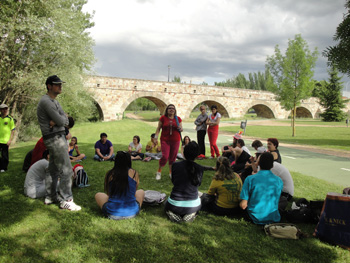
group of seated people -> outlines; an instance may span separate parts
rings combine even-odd
[[[132,141],[128,147],[128,151],[131,157],[131,160],[138,160],[149,161],[153,159],[159,160],[162,155],[161,150],[161,146],[159,142],[155,137],[154,132],[146,146],[146,152],[142,154],[142,145],[140,142],[141,138],[137,135],[134,136]],[[115,157],[114,150],[112,142],[107,139],[107,133],[100,133],[100,140],[95,143],[95,153],[94,160],[101,161],[109,160],[114,162]]]
[[[251,146],[258,152],[252,157],[240,133],[236,133],[233,138],[233,143],[222,148],[222,155],[217,159],[215,167],[204,166],[195,162],[199,153],[199,148],[196,142],[185,136],[178,158],[183,160],[172,165],[171,178],[173,186],[171,193],[165,204],[165,211],[170,220],[174,222],[192,222],[200,210],[222,216],[238,216],[257,224],[265,224],[280,221],[280,211],[285,209],[294,192],[293,180],[288,170],[281,163],[282,159],[278,149],[278,140],[274,138],[267,139],[267,150],[259,140],[255,140]],[[134,217],[139,213],[145,194],[143,190],[137,190],[139,183],[139,175],[132,167],[132,160],[155,159],[161,159],[161,149],[160,144],[153,134],[146,147],[146,153],[143,154],[139,136],[135,135],[127,151],[119,151],[114,155],[113,145],[107,138],[107,133],[100,133],[100,140],[95,143],[95,160],[102,161],[109,160],[114,162],[114,167],[106,174],[104,186],[106,193],[97,193],[95,197],[97,203],[106,217],[117,220]],[[35,161],[28,171],[25,181],[25,194],[32,198],[45,197],[45,177],[48,172],[49,154],[42,140],[39,140],[33,152],[32,158],[38,155],[36,150],[40,150],[42,159]],[[80,153],[76,137],[72,137],[68,145],[67,140],[68,151],[73,162],[80,161],[87,157]],[[207,193],[201,194],[198,189],[202,182],[203,172],[209,170],[216,171]],[[75,150],[76,155],[72,155]]]
[[[231,161],[229,157],[221,156],[217,159],[215,167],[204,166],[195,162],[199,151],[198,143],[188,140],[183,147],[183,160],[172,164],[171,179],[173,186],[171,193],[165,204],[165,213],[172,222],[192,222],[201,210],[221,216],[234,216],[241,217],[256,224],[265,224],[281,221],[280,211],[284,209],[294,194],[294,187],[293,180],[288,170],[276,160],[281,161],[279,153],[274,157],[273,153],[277,148],[275,141],[271,142],[276,149],[269,147],[270,139],[268,143],[269,152],[265,149],[260,141],[254,141],[253,146],[257,151],[255,158],[250,156],[242,170],[249,168],[253,171],[242,180],[241,174],[234,171],[235,163],[245,150],[235,152],[233,147],[230,155],[234,155],[235,161]],[[106,217],[117,220],[134,217],[139,213],[145,194],[143,190],[136,190],[139,183],[139,175],[132,167],[132,157],[130,152],[120,151],[116,155],[114,168],[107,172],[105,179],[105,193],[97,193],[95,197],[97,203]],[[214,170],[215,174],[212,180],[207,193],[202,194],[197,190],[202,181],[203,173],[208,170]],[[241,147],[244,143],[240,142]]]

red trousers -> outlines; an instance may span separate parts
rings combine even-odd
[[[215,153],[217,158],[218,157],[220,156],[219,150],[216,143],[217,142],[218,132],[219,131],[218,126],[208,127],[208,135],[210,144],[210,148],[211,156],[214,157]]]
[[[159,161],[159,166],[162,167],[166,165],[167,161],[169,161],[169,165],[171,165],[176,161],[176,157],[179,150],[180,141],[161,141],[161,145],[162,157]]]

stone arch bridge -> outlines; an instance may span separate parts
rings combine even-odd
[[[206,103],[209,107],[214,104],[218,106],[218,111],[225,117],[232,117],[242,118],[249,109],[253,108],[259,117],[269,118],[286,119],[290,115],[290,111],[285,111],[276,99],[273,93],[265,91],[240,89],[201,85],[133,79],[97,76],[87,76],[85,80],[85,86],[92,95],[95,101],[100,114],[101,119],[105,121],[111,121],[121,119],[126,108],[133,101],[139,98],[146,98],[155,103],[162,114],[169,103],[173,103],[176,107],[178,116],[184,119],[188,118],[197,104]],[[303,101],[297,109],[297,117],[302,117],[315,118],[322,110],[315,97]]]

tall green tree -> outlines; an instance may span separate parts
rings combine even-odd
[[[272,75],[276,84],[272,90],[276,95],[282,106],[287,110],[292,110],[292,136],[296,136],[295,129],[295,123],[296,109],[302,99],[306,99],[310,97],[314,86],[312,79],[314,73],[313,71],[318,55],[317,48],[312,52],[310,51],[306,41],[302,38],[300,34],[297,34],[293,40],[289,40],[287,49],[285,55],[282,54],[278,46],[275,47],[275,54],[267,57],[267,62],[266,67]]]
[[[0,102],[8,104],[12,115],[18,120],[17,127],[36,124],[35,106],[41,95],[46,92],[45,79],[50,75],[56,74],[66,81],[60,101],[65,108],[70,104],[68,111],[76,114],[75,118],[83,118],[83,112],[89,112],[93,105],[92,99],[82,90],[83,84],[82,76],[94,62],[93,41],[86,29],[93,26],[91,15],[81,11],[87,0],[47,0],[43,1],[21,0],[2,0],[0,6]]]
[[[330,77],[328,82],[326,82],[322,85],[320,85],[317,94],[320,99],[320,105],[324,107],[325,111],[320,114],[321,118],[325,121],[335,121],[339,122],[344,120],[346,116],[345,112],[342,109],[346,108],[345,104],[346,100],[343,100],[341,93],[343,86],[341,81],[341,77],[338,76],[338,70],[333,66],[328,72]]]
[[[336,66],[339,71],[350,76],[350,51],[349,53],[350,47],[350,0],[347,0],[345,6],[348,12],[343,15],[343,20],[338,26],[335,34],[333,38],[338,44],[328,47],[323,53],[324,56],[328,57],[329,64]]]

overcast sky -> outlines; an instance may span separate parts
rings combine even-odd
[[[168,81],[168,65],[170,65],[170,81],[175,75],[180,77],[182,81],[198,84],[204,81],[211,85],[215,82],[222,81],[242,73],[247,76],[248,72],[265,71],[266,57],[274,54],[274,47],[278,44],[284,54],[289,39],[293,39],[296,34],[301,34],[313,51],[316,46],[320,53],[315,70],[314,78],[318,80],[328,79],[326,59],[320,55],[326,47],[335,44],[332,39],[338,25],[341,21],[346,10],[344,6],[345,0],[185,0],[89,0],[83,11],[91,13],[95,12],[93,20],[96,24],[90,31],[96,45],[94,49],[97,60],[94,70],[97,75],[140,79]],[[349,82],[348,78],[344,77],[342,81]]]

